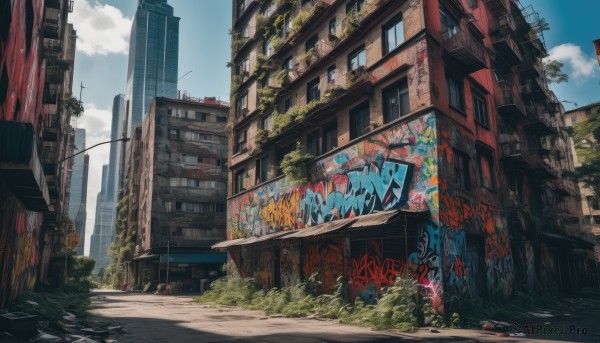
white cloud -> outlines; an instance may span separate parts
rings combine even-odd
[[[69,16],[69,22],[73,22],[74,26],[77,31],[77,49],[88,55],[128,54],[129,38],[132,20],[126,16],[117,8],[107,4],[101,4],[97,2],[91,3],[87,0],[76,2],[74,10]]]
[[[594,76],[598,69],[596,59],[586,56],[583,52],[580,46],[570,43],[566,43],[554,47],[549,51],[549,55],[545,60],[557,60],[569,66],[572,74],[572,78],[585,78]]]
[[[101,189],[102,166],[109,163],[110,144],[105,144],[94,148],[88,151],[89,157],[89,164],[87,196],[87,206],[85,253],[87,256],[89,253],[89,244],[95,221],[96,201],[97,194]],[[108,109],[99,109],[92,103],[85,105],[85,111],[81,119],[77,119],[76,127],[86,129],[86,149],[96,144],[110,140],[110,136],[112,112]]]

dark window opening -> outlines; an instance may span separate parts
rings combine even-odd
[[[247,131],[248,130],[243,130],[242,132],[238,132],[235,136],[234,149],[234,153],[246,152]]]
[[[320,100],[320,82],[319,78],[317,78],[307,83],[307,103],[309,103],[316,100],[316,101]]]
[[[353,139],[363,135],[370,131],[369,122],[370,124],[370,113],[369,104],[370,103],[366,102],[350,110],[350,139]]]
[[[486,102],[485,101],[485,97],[473,96],[473,110],[474,120],[478,123],[487,128],[489,128],[489,120]]]
[[[241,170],[236,171],[235,176],[235,182],[234,189],[234,193],[238,193],[246,189],[244,187],[245,170],[243,169],[239,169]]]
[[[338,136],[337,127],[337,122],[333,122],[323,128],[323,134],[322,149],[323,153],[326,153],[333,149],[337,148],[337,140]]]
[[[470,186],[469,163],[469,157],[467,154],[457,150],[454,150],[454,161],[455,184],[460,188],[464,190],[470,190],[471,186]]]
[[[365,66],[366,64],[366,51],[364,46],[362,46],[350,53],[348,57],[348,69],[349,71],[353,71]]]
[[[27,0],[26,3],[26,19],[25,17],[26,23],[26,52],[29,53],[31,47],[32,41],[33,32],[34,18],[34,10],[32,0]]]
[[[465,111],[464,93],[463,82],[462,78],[459,79],[447,74],[446,77],[446,88],[448,95],[448,100],[450,105],[459,110],[463,112]]]
[[[333,65],[329,67],[327,73],[327,80],[329,85],[334,85],[336,80],[336,67],[337,66]]]
[[[314,156],[319,156],[320,154],[320,136],[319,131],[315,131],[307,136],[306,141],[306,149],[307,153],[311,154]]]
[[[2,9],[2,11],[0,15],[0,40],[3,41],[7,41],[9,35],[12,17],[12,9],[10,3],[10,1],[6,1],[4,5],[3,4],[4,9]]]
[[[306,41],[305,46],[305,51],[308,52],[308,51],[317,47],[318,39],[318,35],[314,35]]]
[[[408,80],[404,79],[398,83],[384,90],[383,91],[384,113],[384,121],[387,123],[400,117],[410,111],[410,105],[407,81]]]
[[[0,104],[4,103],[7,97],[9,83],[9,79],[7,71],[6,64],[4,64],[1,74],[0,79]]]
[[[268,181],[269,158],[268,156],[267,156],[261,158],[256,160],[256,184]]]
[[[478,146],[477,148],[479,168],[480,174],[480,181],[482,186],[487,189],[494,191],[496,188],[494,162],[493,156],[493,152],[486,148]]]
[[[336,18],[333,18],[333,19],[329,21],[328,28],[328,33],[331,35],[335,36],[336,34],[336,27],[337,23],[336,22]]]

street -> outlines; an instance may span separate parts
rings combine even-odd
[[[113,338],[119,342],[260,342],[401,342],[429,342],[433,341],[454,342],[544,342],[546,338],[563,341],[599,341],[598,336],[591,333],[586,336],[569,336],[568,339],[556,336],[527,338],[521,337],[500,337],[494,332],[479,330],[457,329],[421,329],[414,333],[405,333],[386,331],[373,331],[368,328],[340,324],[334,321],[310,319],[286,318],[275,316],[266,316],[261,312],[244,310],[235,308],[212,308],[192,301],[193,296],[159,296],[151,294],[127,293],[109,290],[95,291],[90,314],[102,321],[110,321],[114,325],[123,326],[123,333]]]

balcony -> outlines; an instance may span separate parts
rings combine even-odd
[[[51,8],[60,10],[61,8],[61,4],[62,0],[46,0],[45,2],[46,8]]]
[[[510,1],[508,0],[484,0],[485,3],[493,15],[498,16],[507,13],[507,1]]]
[[[48,188],[44,178],[44,173],[37,148],[37,143],[33,126],[29,123],[23,123],[4,121],[0,121],[0,172],[4,177],[16,196],[21,200],[26,208],[32,211],[47,211],[50,203]]]
[[[450,31],[442,32],[443,43],[442,44],[449,55],[460,63],[465,72],[469,74],[481,69],[486,68],[486,62],[483,44],[472,36],[469,32],[462,31],[452,34]]]
[[[508,122],[515,122],[525,118],[526,116],[526,110],[525,105],[519,97],[515,95],[513,90],[511,84],[505,81],[500,81],[496,90],[496,104],[500,115]]]
[[[540,107],[536,106],[530,106],[528,116],[529,119],[524,123],[524,127],[527,131],[532,132],[536,134],[541,136],[554,135],[558,134],[558,129],[557,125],[556,120],[552,118],[550,114],[544,112]]]
[[[497,54],[501,56],[504,61],[510,66],[520,65],[523,61],[523,58],[521,54],[517,45],[511,37],[507,35],[497,35],[492,37],[493,46],[496,50]]]
[[[521,86],[521,92],[524,98],[524,99],[538,102],[540,101],[549,100],[551,97],[549,90],[545,81],[542,77],[536,77],[532,79],[527,79]]]
[[[554,180],[558,179],[558,172],[546,162],[542,160],[534,169],[539,178],[543,180]]]
[[[59,23],[57,19],[54,19],[46,18],[44,22],[43,31],[43,37],[46,38],[55,40],[59,40],[60,38],[59,31],[60,33],[60,28]]]
[[[44,141],[43,144],[43,165],[44,171],[46,175],[50,175],[54,174],[59,155],[57,145],[58,147],[58,142],[52,142]]]

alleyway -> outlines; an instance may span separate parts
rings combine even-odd
[[[103,290],[97,292],[93,299],[93,309],[89,312],[103,321],[110,320],[113,324],[123,326],[124,333],[114,338],[120,343],[133,342],[279,342],[287,343],[336,342],[481,342],[541,342],[545,340],[514,337],[498,337],[495,333],[475,330],[439,329],[437,333],[425,328],[413,334],[406,334],[391,332],[378,332],[365,328],[339,324],[335,322],[310,319],[295,319],[276,317],[268,317],[260,312],[237,309],[216,309],[192,302],[192,296],[158,296],[150,294],[128,293]],[[590,335],[586,337],[579,336],[568,337],[576,341],[597,341],[598,336]]]

